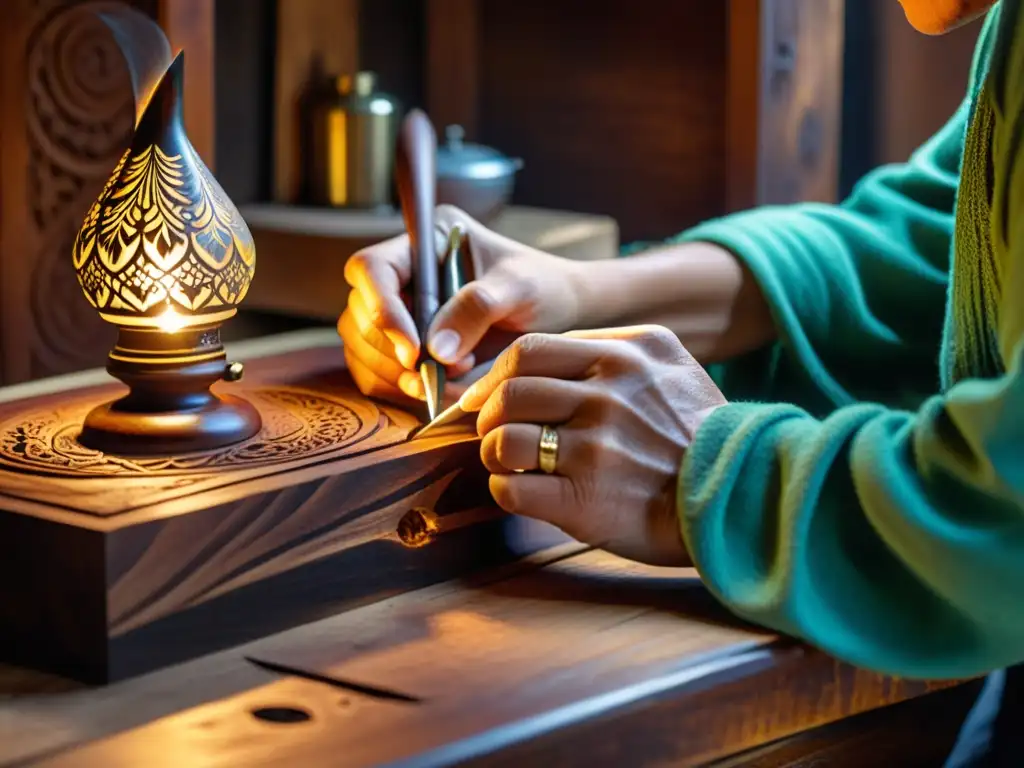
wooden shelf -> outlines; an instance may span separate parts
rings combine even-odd
[[[257,273],[243,306],[248,310],[261,310],[320,320],[335,319],[344,308],[348,292],[343,273],[346,259],[361,248],[402,233],[405,229],[398,211],[373,212],[290,206],[270,203],[242,206],[241,211],[255,239],[257,251]],[[619,247],[619,232],[615,220],[604,216],[512,206],[505,210],[492,225],[495,230],[510,238],[556,255],[577,260],[597,260],[617,257]]]

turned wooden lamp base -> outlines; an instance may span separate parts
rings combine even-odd
[[[241,363],[227,363],[218,326],[200,326],[172,333],[152,329],[120,328],[117,343],[108,360],[107,372],[129,386],[129,393],[120,399],[97,406],[86,417],[78,440],[83,446],[106,453],[128,456],[146,456],[214,450],[245,441],[259,433],[262,424],[259,412],[248,401],[228,395],[217,396],[209,388],[219,380],[236,381],[242,377]]]

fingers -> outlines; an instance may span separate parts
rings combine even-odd
[[[575,382],[536,377],[520,377],[505,380],[498,386],[481,409],[477,419],[478,432],[482,437],[503,424],[524,423],[557,425],[570,421],[589,394],[584,385]]]
[[[556,475],[532,474],[513,474],[509,475],[495,474],[489,479],[489,486],[492,496],[499,507],[509,513],[532,517],[548,522],[563,529],[574,507],[574,491],[570,480]]]
[[[394,346],[371,326],[363,336],[350,306],[339,319],[338,330],[343,340],[343,346],[349,370],[360,390],[367,395],[393,398],[398,391],[404,392],[406,396],[416,399],[423,399],[423,386],[418,374],[407,369],[391,356],[394,352]]]
[[[556,379],[578,379],[586,377],[588,372],[609,350],[606,342],[602,340],[578,339],[563,335],[537,334],[527,334],[516,341],[497,358],[490,372],[466,391],[460,401],[461,407],[468,411],[479,411],[503,381],[517,377],[534,376]]]
[[[396,384],[400,375],[408,369],[397,360],[394,344],[366,319],[361,300],[353,293],[348,306],[339,319],[338,330],[347,348],[385,379]]]
[[[408,369],[413,367],[419,354],[420,339],[411,315],[400,294],[410,281],[412,273],[411,257],[408,236],[403,235],[359,251],[346,262],[345,277],[357,299],[350,298],[350,305],[358,303],[357,318],[362,334],[372,341],[370,329],[374,329],[392,342],[395,357]],[[431,348],[435,358],[449,366],[464,366],[463,359],[468,357],[488,326],[477,332],[467,332],[463,338],[457,330],[462,324],[457,320],[455,328],[433,340],[440,353]],[[461,211],[450,206],[442,206],[437,209],[435,233],[439,257],[444,255],[449,230],[458,223],[467,233],[487,231],[481,225]],[[447,303],[455,306],[454,315],[461,316],[463,299]]]
[[[481,459],[490,474],[507,474],[521,472],[534,472],[539,470],[539,450],[542,427],[535,424],[514,423],[501,426],[486,435],[481,444]],[[558,430],[558,447],[555,473],[566,478],[590,470],[591,449],[578,430],[563,427]]]
[[[380,377],[364,364],[346,347],[343,351],[348,371],[359,390],[368,396],[390,401],[399,404],[408,403],[408,396],[393,384]]]
[[[473,350],[492,326],[528,306],[532,298],[532,287],[524,280],[514,278],[498,270],[492,270],[464,287],[440,309],[432,324],[428,335],[431,354],[438,360],[446,363],[455,361]]]
[[[361,299],[364,310],[361,324],[373,326],[386,336],[394,345],[398,359],[408,368],[414,366],[418,353],[420,341],[412,318],[401,297],[401,290],[410,281],[411,265],[408,237],[403,235],[359,252],[350,257],[345,266],[345,279]]]
[[[567,332],[565,336],[582,340],[597,340],[607,342],[618,342],[621,348],[621,342],[626,342],[653,357],[664,360],[692,359],[677,335],[664,326],[649,324],[614,328],[579,330]]]
[[[349,334],[355,332],[384,356],[392,360],[406,370],[411,370],[399,361],[394,343],[375,326],[361,294],[354,291],[350,293],[346,312],[352,316],[346,319],[344,315],[339,320],[338,329],[344,339]],[[447,373],[450,378],[458,378],[471,370],[476,364],[475,354],[470,354],[447,367]],[[364,362],[370,361],[363,356]]]
[[[446,367],[447,376],[451,379],[455,379],[460,378],[471,371],[476,365],[476,360],[475,355],[471,353],[454,364]]]

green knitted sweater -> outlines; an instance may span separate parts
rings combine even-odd
[[[979,42],[968,97],[949,123],[905,164],[881,168],[865,178],[840,206],[816,205],[757,209],[710,222],[680,236],[679,241],[712,241],[732,250],[749,266],[771,304],[781,340],[774,346],[726,365],[718,377],[730,404],[715,411],[699,430],[681,471],[678,504],[684,537],[707,586],[738,615],[813,643],[836,656],[867,668],[912,677],[961,677],[1024,662],[1024,147],[1024,0],[1004,0],[990,14]]]

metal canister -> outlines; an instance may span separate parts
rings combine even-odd
[[[395,146],[400,109],[397,99],[376,90],[376,76],[370,72],[360,72],[354,76],[342,75],[334,79],[333,88],[314,104],[311,111],[310,142],[311,155],[307,165],[310,175],[309,189],[313,202],[322,205],[351,208],[377,208],[391,205]]]

